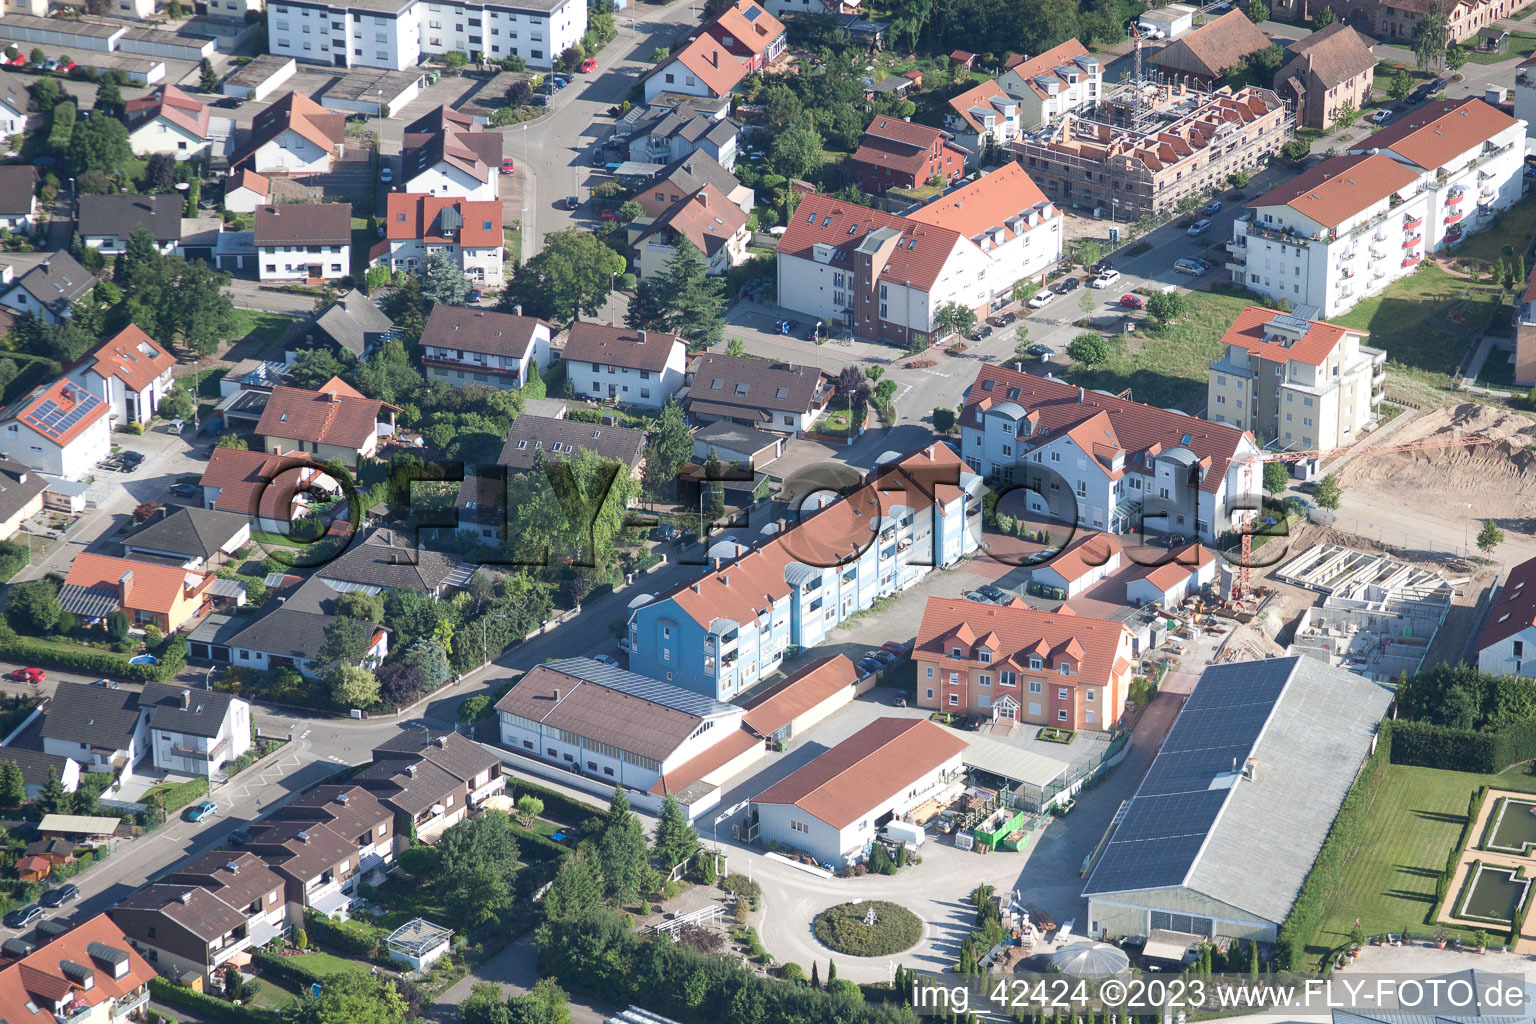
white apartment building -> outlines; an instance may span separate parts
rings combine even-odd
[[[1494,214],[1518,201],[1522,193],[1524,123],[1477,99],[1433,102],[1371,136],[1367,147],[1326,162],[1248,204],[1248,212],[1234,223],[1227,265],[1235,281],[1272,298],[1315,308],[1324,319],[1342,314],[1367,295],[1378,293],[1394,280],[1414,271],[1426,256],[1489,224]]]
[[[223,691],[195,690],[159,683],[148,683],[140,697],[140,708],[148,719],[150,734],[149,746],[155,767],[168,771],[211,778],[219,774],[225,764],[241,756],[251,748],[251,711],[249,703]]]
[[[572,325],[563,353],[566,375],[578,397],[588,397],[596,401],[612,401],[641,408],[659,409],[684,386],[687,349],[685,342],[675,335],[660,332],[622,328],[579,321]]]
[[[945,128],[953,134],[955,142],[971,156],[978,156],[986,150],[1006,150],[1020,133],[1020,101],[1004,92],[997,81],[985,81],[949,100],[950,112],[946,114]]]
[[[338,279],[350,274],[351,206],[345,203],[302,205],[280,206],[261,206],[255,211],[253,243],[257,251],[258,277],[260,281],[283,280],[321,281]]]
[[[1010,301],[1015,282],[1042,273],[1059,261],[1062,247],[1061,214],[1017,163],[1011,163],[904,216],[883,213],[827,195],[806,195],[779,243],[777,268],[780,304],[811,317],[844,323],[858,338],[907,345],[912,336],[932,335],[934,311],[956,301],[982,315]]]
[[[988,479],[999,493],[1025,487],[1029,515],[1115,534],[1131,532],[1183,534],[1209,544],[1237,525],[1262,488],[1259,449],[1248,432],[1169,409],[1162,409],[997,366],[986,365],[968,390],[961,419],[963,459]]]
[[[1217,423],[1225,423],[1271,438],[1293,450],[1326,450],[1351,444],[1376,423],[1376,410],[1384,394],[1386,351],[1362,345],[1366,334],[1336,325],[1257,306],[1247,306],[1222,338],[1226,352],[1211,365],[1208,381],[1208,418]],[[1296,467],[1309,476],[1317,466],[1309,464]]]
[[[369,67],[403,70],[419,64],[424,55],[457,52],[494,60],[516,55],[535,68],[550,69],[561,52],[578,43],[586,30],[587,10],[585,0],[505,0],[492,4],[428,3],[421,0],[351,0],[339,5],[289,1],[268,5],[269,52],[338,67]]]
[[[429,252],[444,251],[476,286],[499,287],[504,283],[503,258],[502,204],[498,202],[478,202],[405,193],[391,193],[388,198],[386,237],[375,245],[370,254],[370,263],[413,273],[425,271]]]
[[[1031,59],[1011,58],[997,82],[1004,92],[1020,101],[1020,129],[1027,132],[1054,120],[1069,110],[1097,100],[1101,94],[1103,66],[1077,39],[1073,38]]]

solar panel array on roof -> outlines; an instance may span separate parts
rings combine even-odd
[[[585,658],[572,658],[547,663],[550,669],[634,696],[647,701],[698,717],[708,717],[740,711],[736,707],[670,684]]]
[[[1185,882],[1232,791],[1234,772],[1242,772],[1294,671],[1297,660],[1288,658],[1211,667],[1204,672],[1121,820],[1085,888],[1084,895],[1178,886]]]
[[[63,404],[51,398],[44,401],[24,415],[24,420],[44,435],[56,440],[61,439],[77,422],[100,404],[99,398],[70,381],[64,381],[61,388]]]

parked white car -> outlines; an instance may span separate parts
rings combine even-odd
[[[1120,272],[1114,269],[1110,269],[1103,272],[1090,283],[1090,287],[1097,289],[1102,289],[1112,287],[1121,276]]]
[[[1206,232],[1211,227],[1211,222],[1207,219],[1200,219],[1187,229],[1187,235],[1190,237],[1196,237]]]
[[[1042,290],[1029,300],[1027,305],[1030,309],[1037,310],[1042,308],[1048,304],[1055,296],[1050,290]]]

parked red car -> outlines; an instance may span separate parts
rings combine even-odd
[[[43,670],[33,667],[15,669],[6,675],[7,679],[19,682],[39,684],[46,680],[46,674]]]
[[[600,213],[601,220],[617,222],[622,220],[621,216],[617,210],[613,209],[603,209]]]
[[[1120,298],[1119,303],[1122,307],[1133,309],[1142,309],[1145,305],[1145,300],[1139,296],[1134,294],[1125,294]]]
[[[513,158],[509,157],[504,157],[501,164],[500,173],[505,174],[511,174],[516,172],[515,163]]]
[[[596,70],[597,64],[595,58],[588,57],[582,63],[579,68],[580,73],[588,74]]]

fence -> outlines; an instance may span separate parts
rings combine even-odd
[[[1013,792],[1013,806],[1032,813],[1040,813],[1060,800],[1070,798],[1082,788],[1099,772],[1118,764],[1129,752],[1130,730],[1124,730],[1105,747],[1101,753],[1073,762],[1060,776],[1041,787],[1026,783],[1019,785]]]

